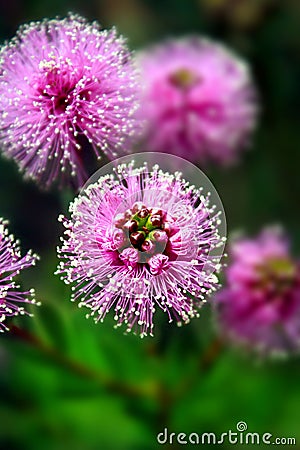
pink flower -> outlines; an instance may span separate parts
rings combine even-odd
[[[242,148],[248,144],[251,133],[255,125],[257,112],[256,95],[247,64],[221,45],[199,37],[191,37],[185,39],[168,41],[143,52],[139,59],[144,85],[144,91],[139,114],[145,121],[144,144],[148,151],[160,151],[172,153],[196,162],[214,161],[227,164],[233,162]]]
[[[242,238],[233,243],[229,252],[231,263],[226,272],[226,286],[217,294],[218,306],[217,310],[219,325],[225,337],[235,342],[239,342],[262,353],[283,353],[298,350],[300,346],[300,263],[291,256],[287,239],[278,228],[267,228],[261,232],[259,236],[252,239]]]
[[[88,178],[83,163],[84,155],[92,149],[98,158],[105,154],[110,158],[124,152],[124,145],[134,133],[136,124],[133,114],[137,106],[137,91],[135,70],[123,38],[118,37],[115,30],[101,31],[97,23],[88,24],[85,19],[70,14],[67,18],[31,23],[20,28],[15,38],[2,48],[0,55],[0,142],[5,156],[14,159],[27,176],[34,179],[47,187],[59,178],[61,183],[80,185]]]
[[[21,257],[19,248],[12,235],[8,235],[7,222],[0,218],[0,332],[7,331],[9,329],[6,323],[6,318],[25,314],[30,315],[24,308],[23,304],[37,304],[34,297],[34,289],[27,291],[20,291],[20,286],[15,283],[14,278],[24,269],[34,265],[38,257],[38,256],[29,251],[25,256]]]
[[[117,327],[125,322],[128,333],[132,329],[143,337],[149,333],[153,335],[153,315],[157,306],[168,314],[170,321],[174,318],[179,324],[188,323],[191,318],[198,316],[198,310],[206,297],[218,287],[218,281],[213,272],[219,269],[216,259],[211,253],[224,242],[218,231],[220,219],[219,214],[210,203],[209,198],[201,194],[202,190],[189,185],[182,177],[180,173],[172,174],[164,172],[157,165],[150,169],[146,164],[136,169],[133,163],[119,165],[113,174],[104,176],[86,188],[70,207],[71,219],[60,218],[66,229],[62,246],[57,251],[62,260],[57,271],[65,282],[73,284],[73,299],[89,308],[96,321],[102,321],[110,310],[114,308]]]

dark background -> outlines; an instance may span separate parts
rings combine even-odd
[[[13,162],[0,159],[0,215],[10,220],[10,229],[22,242],[23,249],[33,248],[43,257],[38,266],[22,276],[23,285],[36,287],[38,297],[44,304],[39,308],[32,308],[36,318],[23,318],[15,322],[25,331],[0,336],[0,446],[5,449],[36,450],[99,450],[145,450],[157,448],[156,434],[167,426],[170,432],[209,432],[222,433],[235,428],[238,421],[247,421],[249,431],[269,432],[276,436],[296,437],[300,449],[299,407],[300,401],[300,364],[297,358],[283,362],[265,362],[216,342],[213,322],[209,308],[204,308],[200,319],[181,329],[167,324],[165,317],[158,317],[155,338],[140,339],[134,336],[123,336],[121,329],[114,330],[112,317],[97,326],[84,318],[84,312],[69,301],[70,291],[54,274],[57,263],[55,250],[61,231],[56,219],[59,213],[65,211],[72,192],[40,192],[34,184],[23,181]],[[40,1],[0,0],[0,40],[11,39],[20,23],[47,17],[64,16],[70,10],[97,20],[105,27],[117,26],[119,32],[127,36],[130,48],[137,49],[170,36],[181,36],[192,33],[203,34],[224,42],[250,62],[260,94],[261,114],[252,147],[242,155],[240,163],[231,169],[213,167],[204,169],[215,185],[223,201],[230,232],[241,229],[247,233],[256,233],[265,225],[276,223],[284,225],[291,238],[295,255],[300,254],[299,211],[300,124],[299,120],[300,40],[300,5],[298,0],[156,0],[107,0],[103,1],[65,0]]]

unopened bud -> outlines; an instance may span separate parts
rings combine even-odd
[[[145,239],[141,246],[141,250],[144,252],[151,253],[155,250],[155,245],[149,238]]]
[[[144,242],[145,238],[145,233],[142,231],[138,231],[133,233],[130,235],[130,240],[133,246],[137,247],[141,245]]]
[[[115,227],[120,228],[122,228],[125,223],[127,220],[125,216],[125,214],[121,213],[120,213],[116,215],[114,219],[114,223]]]
[[[150,233],[149,237],[157,242],[162,243],[167,243],[168,239],[168,237],[167,233],[163,230],[155,230]]]
[[[132,207],[132,213],[134,214],[141,210],[146,208],[146,206],[141,202],[135,202]]]
[[[149,214],[149,210],[146,208],[144,208],[140,210],[137,214],[138,218],[143,219],[147,218]]]
[[[124,226],[125,230],[129,232],[130,233],[136,232],[138,229],[138,224],[136,220],[130,220],[126,222]]]

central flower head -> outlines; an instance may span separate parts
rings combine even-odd
[[[297,267],[293,261],[287,257],[276,257],[267,259],[264,264],[257,267],[257,272],[259,276],[259,279],[257,283],[259,288],[263,290],[271,296],[278,298],[278,295],[287,295],[293,287],[298,280],[299,282],[299,276],[297,272]]]
[[[173,261],[176,255],[172,249],[172,245],[170,239],[174,234],[178,233],[178,229],[166,212],[159,208],[155,207],[147,207],[143,202],[135,202],[131,208],[122,213],[117,214],[114,220],[114,242],[120,254],[120,259],[129,267],[134,267],[138,264],[145,264],[152,274],[159,274],[165,268],[167,268],[169,259]],[[178,236],[176,241],[180,240],[180,236]]]
[[[167,313],[171,322],[173,316],[178,324],[188,323],[191,318],[198,316],[198,310],[207,295],[216,289],[218,281],[213,272],[219,268],[219,249],[224,241],[219,235],[218,228],[221,222],[214,206],[210,206],[209,195],[205,196],[201,194],[202,188],[198,189],[184,180],[179,172],[174,173],[164,172],[156,165],[149,169],[147,164],[136,168],[133,161],[112,168],[112,172],[89,184],[71,206],[72,218],[64,221],[67,237],[59,255],[66,260],[60,263],[58,273],[62,273],[66,283],[74,282],[78,283],[77,290],[74,286],[74,299],[81,299],[80,304],[89,307],[92,315],[97,315],[96,321],[102,320],[110,309],[114,307],[117,324],[127,323],[127,331],[139,328],[141,336],[145,336],[153,327],[152,317],[157,305]]]
[[[184,68],[179,68],[179,69],[172,73],[171,74],[169,78],[169,81],[175,86],[182,89],[187,89],[192,87],[201,82],[201,78],[199,74],[198,73],[188,69]]]
[[[39,94],[40,101],[52,116],[58,116],[66,113],[73,114],[72,118],[77,114],[80,109],[82,100],[89,100],[92,92],[84,88],[88,84],[86,79],[83,75],[83,71],[78,64],[74,64],[70,58],[66,57],[58,57],[51,52],[46,59],[40,60],[39,67],[39,72],[37,76],[33,78],[33,85]]]

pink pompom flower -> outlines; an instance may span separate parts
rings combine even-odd
[[[46,20],[22,26],[15,37],[0,50],[0,142],[4,155],[15,160],[28,177],[47,187],[58,179],[61,183],[70,183],[81,186],[87,178],[82,161],[82,153],[92,148],[98,158],[104,154],[112,158],[124,152],[124,142],[128,144],[135,131],[136,121],[133,116],[138,103],[136,72],[129,52],[122,37],[118,37],[115,28],[109,31],[101,30],[96,22],[89,24],[79,16],[70,15],[64,19]]]
[[[144,144],[147,150],[168,152],[195,162],[204,163],[211,161],[227,165],[235,161],[239,153],[247,144],[256,121],[257,109],[256,93],[247,64],[221,45],[206,39],[194,36],[185,39],[171,40],[153,47],[141,53],[138,59],[144,87],[139,114],[145,121],[144,132]]]
[[[263,354],[282,354],[299,351],[300,345],[300,269],[299,262],[293,258],[290,252],[288,240],[280,228],[265,228],[256,238],[241,238],[234,241],[229,250],[229,257],[232,261],[226,271],[226,286],[216,294],[218,323],[223,335],[232,342],[243,344],[247,347]]]
[[[61,259],[57,272],[67,284],[72,283],[73,294],[72,298],[79,301],[79,305],[89,307],[96,321],[102,321],[110,310],[114,310],[115,319],[118,326],[125,322],[127,332],[132,330],[142,337],[148,334],[153,335],[153,315],[157,307],[168,313],[170,322],[174,319],[178,324],[187,323],[194,317],[198,317],[198,310],[207,296],[218,288],[218,280],[213,272],[220,269],[219,259],[213,253],[215,249],[225,244],[219,232],[220,214],[210,202],[209,196],[202,195],[202,188],[196,188],[183,179],[179,172],[172,174],[162,171],[158,165],[137,167],[132,163],[118,165],[113,172],[101,177],[86,188],[70,207],[71,219],[60,218],[66,229],[62,245],[58,250],[58,254]]]
[[[24,269],[33,266],[38,258],[38,256],[29,251],[25,256],[21,256],[17,241],[14,241],[14,237],[8,234],[7,222],[0,217],[0,333],[9,330],[8,326],[6,324],[6,319],[14,316],[26,314],[31,315],[24,308],[23,304],[38,304],[35,299],[34,289],[27,291],[20,291],[20,287],[15,281],[15,277]]]

